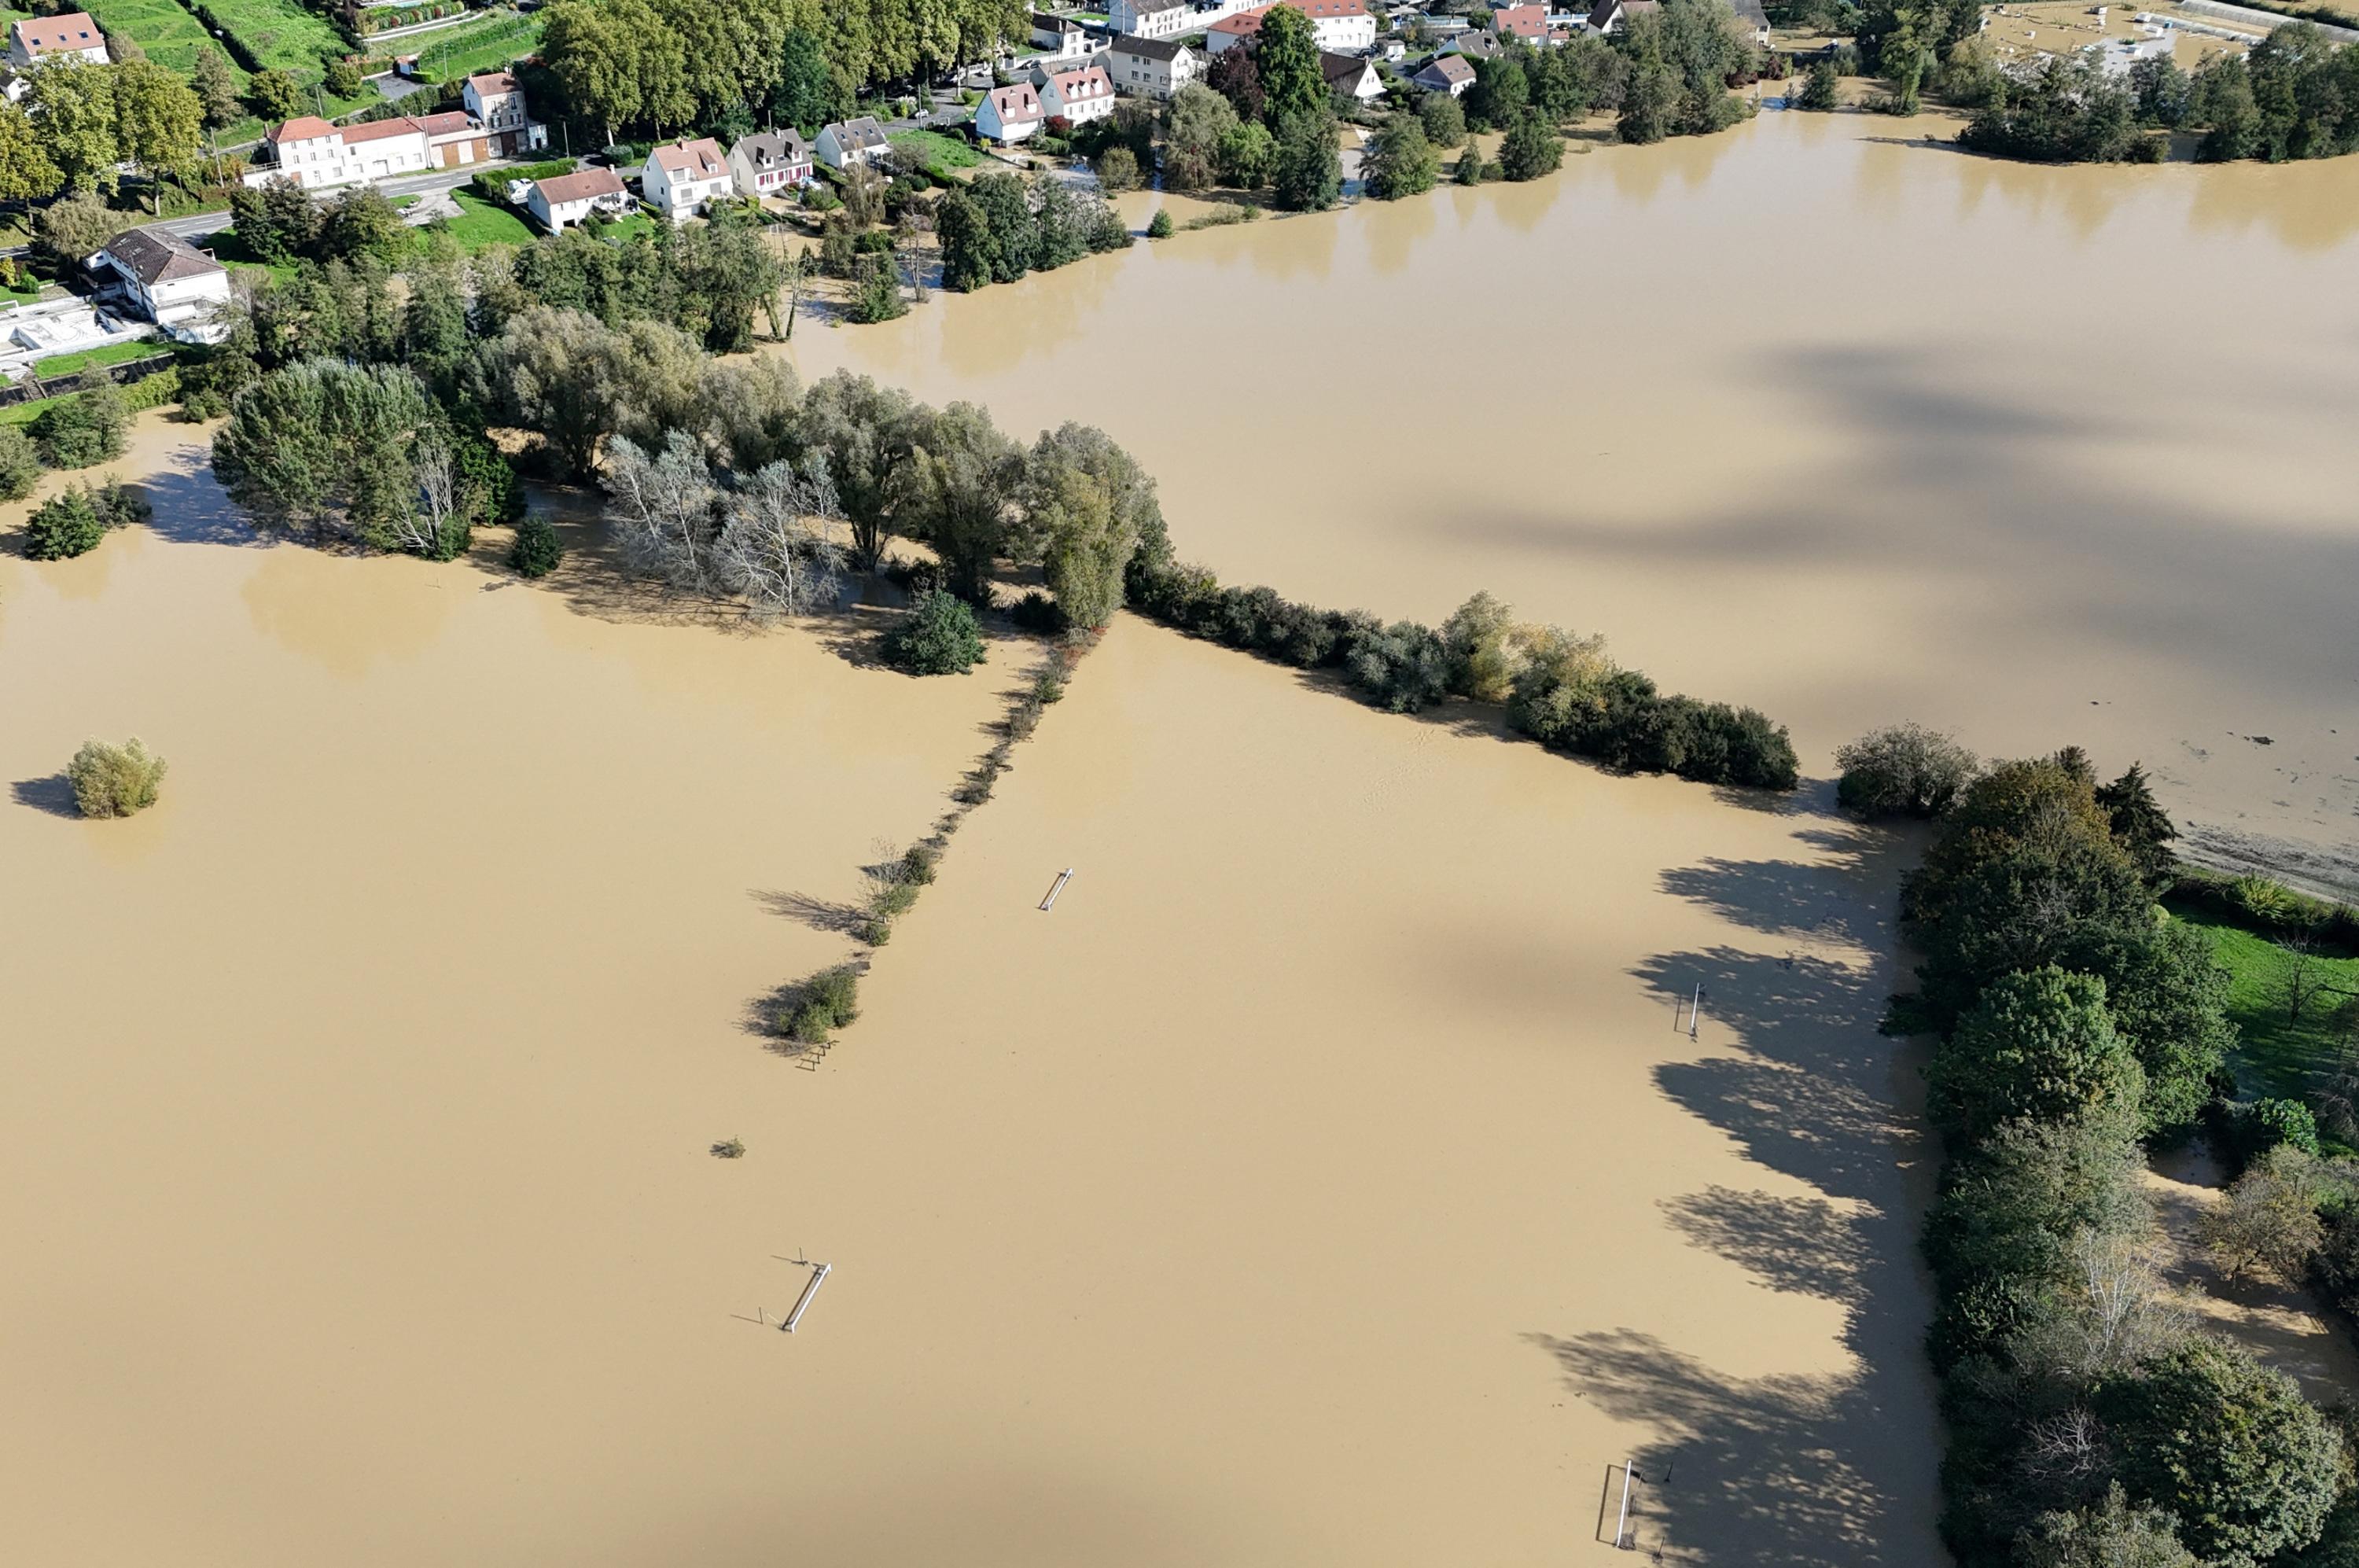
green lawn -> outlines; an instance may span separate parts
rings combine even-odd
[[[2240,1031],[2240,1044],[2234,1062],[2242,1092],[2303,1100],[2334,1062],[2338,1047],[2334,1013],[2349,994],[2359,994],[2359,959],[2313,955],[2310,961],[2328,991],[2308,1004],[2299,1023],[2290,1018],[2285,983],[2294,955],[2272,940],[2202,913],[2171,906],[2172,915],[2211,936],[2218,960],[2231,973],[2230,1012]]]
[[[913,155],[929,173],[945,178],[951,171],[977,167],[984,160],[973,144],[930,130],[912,130],[893,134],[889,138],[892,145]]]
[[[174,0],[86,0],[82,7],[110,34],[127,36],[138,43],[151,60],[184,75],[193,71],[198,52],[211,44],[204,28],[189,11]],[[245,73],[232,61],[233,71],[243,80]]]
[[[520,245],[530,244],[535,233],[522,217],[512,209],[489,203],[465,191],[453,191],[453,199],[462,213],[458,219],[445,221],[449,232],[463,250],[471,253],[495,244]]]
[[[543,20],[538,13],[528,16],[499,16],[459,26],[426,37],[419,52],[419,70],[428,80],[447,82],[498,68],[538,49]]]
[[[109,345],[42,360],[32,365],[33,372],[45,381],[65,377],[91,368],[154,357],[169,352],[168,346],[158,341],[143,340]]]
[[[321,77],[323,55],[342,56],[353,51],[342,34],[321,15],[303,9],[289,0],[207,0],[215,24],[231,35],[266,67],[285,71],[308,83]]]
[[[608,221],[601,234],[603,238],[617,245],[627,245],[642,235],[652,237],[658,231],[659,220],[644,211],[638,211]]]

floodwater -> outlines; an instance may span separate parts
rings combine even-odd
[[[1617,655],[1677,690],[1756,705],[1790,725],[1810,769],[1830,771],[1834,747],[1873,724],[1908,717],[1951,730],[1988,756],[2083,745],[2109,769],[2142,759],[2185,822],[2260,840],[2276,865],[2359,888],[2359,159],[2275,168],[2037,169],[1902,139],[1928,120],[1770,114],[1729,135],[1570,158],[1561,178],[1197,233],[925,308],[884,327],[805,330],[792,346],[807,375],[850,365],[935,399],[976,398],[1018,432],[1077,417],[1100,422],[1157,474],[1180,550],[1233,582],[1265,582],[1299,599],[1433,619],[1484,587],[1536,618],[1604,632]]]

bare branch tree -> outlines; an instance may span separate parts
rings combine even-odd
[[[429,430],[419,435],[413,462],[418,492],[412,508],[394,520],[393,530],[402,549],[432,559],[441,559],[452,552],[444,547],[453,531],[462,527],[460,487],[454,455],[447,441],[439,431]]]
[[[840,513],[840,504],[822,459],[813,456],[799,474],[784,460],[757,470],[730,499],[730,522],[717,550],[717,572],[722,584],[745,597],[758,619],[807,614],[833,599],[841,583],[844,551],[829,535],[825,521]]]
[[[2111,1466],[2111,1453],[2102,1426],[2092,1413],[2078,1406],[2035,1422],[2028,1428],[2018,1462],[2027,1476],[2059,1491],[2069,1491]]]
[[[2289,1022],[2299,1023],[2309,1004],[2325,988],[2329,975],[2308,939],[2294,938],[2280,944],[2287,955],[2286,966],[2280,977],[2280,992],[2287,1005]]]
[[[626,560],[638,570],[663,577],[677,587],[703,589],[711,586],[710,548],[715,527],[715,495],[709,467],[694,436],[674,430],[660,453],[651,455],[627,438],[614,437],[610,448],[607,478],[610,497],[607,511]]]

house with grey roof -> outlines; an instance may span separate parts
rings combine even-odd
[[[127,313],[153,322],[167,335],[179,341],[210,343],[221,341],[227,330],[220,316],[232,299],[228,269],[183,237],[159,225],[126,230],[84,263],[103,295]]]

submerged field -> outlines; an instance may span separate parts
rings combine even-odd
[[[970,679],[917,681],[847,664],[821,637],[747,634],[615,603],[585,556],[538,588],[489,570],[257,546],[154,427],[158,523],[56,567],[0,561],[0,675],[18,697],[1,741],[13,1054],[0,1223],[11,1236],[0,1455],[27,1499],[0,1529],[10,1556],[45,1563],[1546,1563],[1609,1553],[1603,1499],[1635,1454],[1639,1544],[1680,1562],[1914,1563],[1929,1560],[1935,1443],[1907,1209],[1920,1158],[1876,1005],[1890,982],[1885,909],[1903,846],[1794,803],[1734,802],[1671,780],[1616,779],[1491,735],[1378,714],[1268,667],[1126,620],[1089,660],[870,975],[861,1021],[814,1073],[771,1053],[745,1028],[748,1002],[846,952],[832,919],[877,839],[916,837],[980,750],[1015,651]],[[164,803],[127,823],[66,816],[54,771],[87,734],[141,735],[172,760]],[[836,1266],[798,1335],[761,1326],[793,1301],[803,1252]],[[1701,983],[1705,1016],[1692,1040],[1671,1013]],[[1033,907],[1066,866],[1077,872],[1052,915]]]

